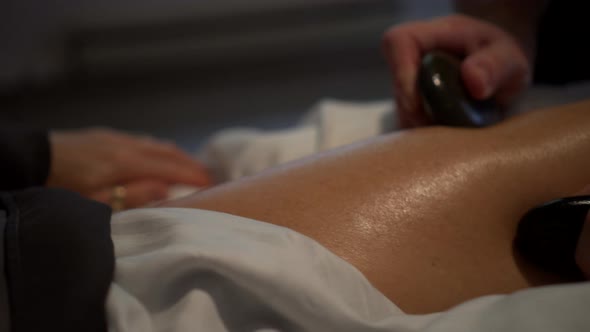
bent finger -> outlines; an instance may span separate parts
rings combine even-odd
[[[507,39],[501,42],[493,43],[477,51],[466,58],[463,63],[461,68],[463,80],[470,94],[477,99],[486,99],[495,95],[505,103],[509,102],[511,98],[520,93],[530,83],[530,66],[524,52],[518,45],[516,41],[511,39]]]
[[[143,156],[137,156],[136,167],[128,171],[129,173],[126,177],[128,181],[146,178],[155,179],[172,184],[184,184],[199,187],[204,187],[209,186],[211,182],[208,171],[203,167],[192,164],[187,166],[183,163],[177,161],[164,158],[158,158]]]
[[[174,178],[176,182],[181,183],[202,186],[210,185],[211,181],[211,178],[205,166],[200,162],[173,144],[169,143],[151,144],[144,149],[143,153],[147,156],[156,159],[161,163],[167,163],[176,168],[179,174],[184,174],[181,180],[176,174]]]

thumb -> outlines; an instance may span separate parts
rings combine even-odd
[[[461,70],[463,79],[467,89],[473,98],[481,100],[495,96],[500,104],[507,104],[529,84],[531,75],[529,62],[524,53],[516,43],[510,39],[505,41],[493,43],[473,53],[464,60]]]

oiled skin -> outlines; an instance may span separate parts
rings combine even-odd
[[[300,161],[242,180],[217,187],[166,205],[189,207],[219,211],[285,226],[313,238],[356,267],[385,295],[408,313],[428,313],[445,309],[469,299],[486,294],[505,293],[533,286],[565,281],[557,276],[547,275],[528,265],[513,252],[513,240],[517,224],[522,215],[533,206],[555,198],[572,195],[590,183],[590,102],[583,102],[523,115],[489,129],[462,129],[431,127],[385,136]]]

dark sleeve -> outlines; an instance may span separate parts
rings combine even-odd
[[[534,82],[540,84],[551,84],[558,85],[590,80],[590,66],[588,66],[588,60],[590,56],[590,50],[584,41],[590,30],[587,20],[587,2],[576,0],[552,0],[549,4],[539,24],[537,40],[537,52],[534,73]]]
[[[5,295],[4,303],[0,297],[0,309],[8,307],[8,312],[0,312],[0,321],[10,325],[10,332],[41,331],[102,331],[107,331],[105,302],[114,272],[114,252],[110,234],[111,209],[107,206],[84,198],[74,193],[57,189],[34,188],[14,193],[0,193],[0,222],[3,246],[3,276],[0,280],[0,296]]]
[[[48,176],[50,164],[50,148],[48,136],[48,132],[45,130],[29,128],[3,123],[0,126],[0,189],[5,191],[21,189],[34,186],[41,186],[45,184]]]

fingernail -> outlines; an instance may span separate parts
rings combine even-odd
[[[490,98],[493,92],[493,87],[492,87],[490,82],[489,75],[485,69],[479,66],[476,66],[472,69],[475,77],[478,82],[478,84],[481,88],[481,95],[479,96],[474,96],[483,99],[485,99]]]
[[[581,272],[575,260],[577,244],[590,208],[590,196],[575,196],[552,201],[532,209],[523,217],[519,224],[515,241],[515,246],[525,258],[543,270],[574,278],[579,277]]]

